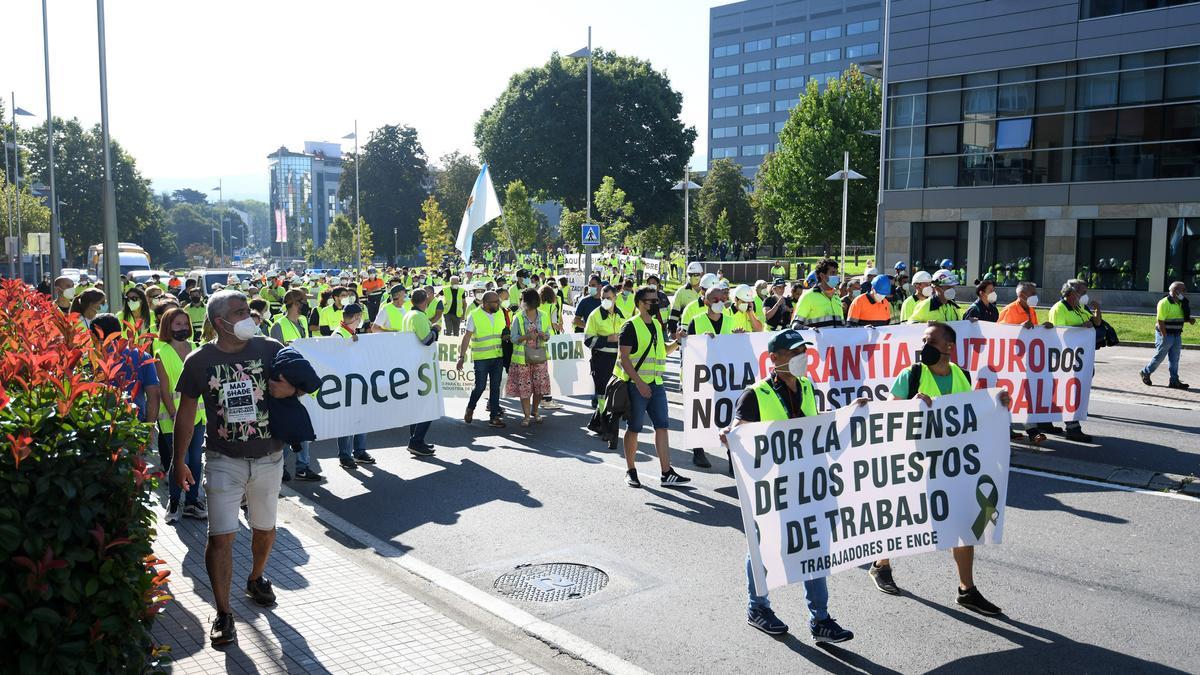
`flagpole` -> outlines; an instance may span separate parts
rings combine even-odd
[[[592,79],[592,67],[593,61],[591,28],[589,24],[588,29],[588,41],[587,48],[588,52],[586,98],[586,172],[586,222],[591,222],[591,117]],[[590,279],[592,272],[592,247],[585,245],[585,284]]]
[[[357,119],[354,123],[355,151],[355,213],[356,221],[355,225],[357,249],[356,252],[358,272],[361,274],[362,270],[361,223],[361,209],[359,187],[359,166],[360,162],[358,142],[357,125]]]
[[[47,136],[49,183],[51,205],[50,242],[51,249],[50,256],[52,278],[56,278],[60,275],[62,266],[59,244],[59,240],[61,235],[56,192],[53,131],[54,127],[51,105],[50,72],[50,66],[48,50],[48,31],[47,4],[46,0],[42,0],[44,63],[46,98]]]

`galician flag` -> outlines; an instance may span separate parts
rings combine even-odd
[[[492,220],[502,215],[502,210],[486,162],[482,167],[480,173],[468,198],[466,208],[463,214],[455,246],[461,251],[464,262],[470,261],[472,241],[474,233]]]

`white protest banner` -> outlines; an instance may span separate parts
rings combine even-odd
[[[591,396],[592,384],[590,373],[589,353],[584,344],[584,336],[579,332],[552,336],[547,344],[548,368],[552,396]],[[475,384],[473,360],[468,349],[462,372],[455,369],[459,353],[460,337],[442,336],[437,344],[437,359],[441,379],[440,388],[443,398],[468,398]],[[501,379],[502,392],[506,385],[508,374],[504,373]]]
[[[573,270],[580,269],[581,265],[581,254],[574,253],[572,254],[566,254],[565,257],[564,267],[568,270]]]
[[[657,275],[660,274],[660,260],[652,258],[643,258],[645,275],[653,274]]]
[[[960,546],[1001,543],[1009,468],[1009,413],[998,401],[1001,390],[992,389],[935,398],[932,406],[916,400],[874,402],[862,407],[851,406],[813,417],[737,426],[728,436],[757,593],[800,581],[820,577],[883,558],[892,558]]]
[[[464,363],[462,372],[456,369],[456,363],[460,354],[459,347],[461,343],[461,337],[441,335],[436,345],[437,349],[437,361],[440,378],[440,387],[443,398],[468,398],[475,384],[475,377],[473,360],[469,347],[464,356]],[[503,393],[506,377],[502,369],[501,382],[500,386]]]
[[[1034,328],[979,322],[952,322],[957,335],[955,361],[970,373],[974,387],[1000,386],[1011,391],[1013,419],[1018,422],[1056,422],[1086,419],[1095,352],[1094,332],[1086,328]],[[920,323],[872,328],[860,327],[800,331],[815,347],[809,349],[808,377],[813,383],[819,409],[828,412],[862,398],[886,400],[897,376],[915,362],[926,326]],[[716,447],[719,430],[732,422],[735,402],[740,392],[771,372],[766,346],[773,332],[715,336],[695,336],[687,338],[683,352],[682,388],[684,411],[684,439],[687,447]]]
[[[301,399],[310,416],[318,440],[394,428],[436,419],[445,414],[438,377],[434,346],[422,346],[412,333],[389,333],[362,334],[357,341],[334,337],[300,339],[291,343],[312,365],[321,379],[319,392]]]

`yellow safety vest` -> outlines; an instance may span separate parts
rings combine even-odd
[[[399,329],[401,332],[414,333],[419,340],[424,340],[429,334],[431,330],[431,325],[429,319],[424,312],[418,311],[410,311],[404,315]]]
[[[784,402],[772,386],[772,376],[760,381],[751,387],[756,397],[759,409],[760,421],[777,421],[790,419]],[[815,398],[811,381],[805,377],[798,378],[800,390],[802,395],[801,410],[803,416],[813,416],[817,415]]]
[[[474,327],[470,343],[472,359],[477,361],[485,359],[498,358],[502,357],[502,335],[504,327],[504,320],[503,315],[500,311],[490,315],[478,307],[472,313],[472,323]]]
[[[585,339],[591,337],[599,337],[606,338],[611,335],[619,333],[620,329],[624,322],[621,316],[617,314],[614,306],[614,311],[607,312],[601,308],[597,308],[588,315],[584,333]],[[617,354],[619,347],[603,339],[593,351]],[[603,318],[602,313],[608,313],[607,318]]]
[[[309,337],[309,328],[307,318],[302,315],[298,317],[301,323],[300,327],[285,315],[280,318],[277,323],[281,328],[281,334],[285,345],[295,340]]]
[[[160,382],[160,390],[165,393],[170,392],[174,397],[174,401],[177,407],[181,399],[181,395],[175,392],[175,388],[183,369],[183,361],[173,347],[169,343],[155,339],[152,347],[154,356],[162,365],[167,377],[167,382]],[[165,404],[160,402],[160,411],[158,421],[159,429],[164,433],[174,433],[174,420],[167,413]],[[199,398],[195,419],[195,424],[202,424],[206,422],[206,416],[203,405],[203,400]],[[196,345],[189,340],[189,344],[192,350],[196,350]]]
[[[529,332],[526,327],[527,317],[523,312],[513,317],[513,351],[511,363],[517,365],[525,365],[525,344],[518,342],[518,339]],[[549,334],[551,333],[550,318],[546,313],[538,311],[540,331]]]
[[[933,398],[943,395],[937,384],[934,376],[928,366],[922,366],[918,392]],[[972,388],[969,381],[961,368],[950,362],[952,387],[951,394],[972,392]]]
[[[723,314],[721,322],[721,330],[717,331],[707,313],[707,307],[706,311],[695,316],[692,322],[695,323],[696,334],[732,334],[734,319],[728,314]]]
[[[393,302],[390,301],[380,307],[387,313],[389,328],[384,330],[397,331],[403,330],[403,324],[406,314],[406,310],[395,306]]]
[[[666,362],[666,351],[661,326],[658,321],[651,320],[654,332],[654,351],[646,355],[652,340],[649,326],[639,316],[629,320],[633,324],[637,340],[637,349],[631,351],[630,356],[632,364],[636,366],[642,355],[646,354],[645,358],[637,369],[638,376],[644,383],[661,385],[663,381],[662,376],[665,370]],[[614,367],[613,374],[623,381],[629,381],[629,377],[621,366],[619,358]]]

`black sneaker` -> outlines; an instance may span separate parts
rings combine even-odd
[[[1144,373],[1140,373],[1141,380],[1145,386],[1152,386],[1151,375]]]
[[[275,604],[276,600],[276,596],[273,590],[270,580],[263,576],[256,580],[250,580],[247,582],[246,595],[259,605],[265,607]]]
[[[1068,428],[1064,434],[1064,438],[1072,441],[1084,443],[1092,443],[1094,438],[1090,435],[1085,433],[1079,428]]]
[[[1172,389],[1185,390],[1190,389],[1190,385],[1186,384],[1179,380],[1173,380],[1169,382],[1168,387]]]
[[[969,589],[965,590],[959,589],[956,601],[959,605],[984,615],[991,616],[995,616],[1002,613],[1001,609],[984,598],[974,585]]]
[[[843,628],[831,617],[818,622],[810,621],[809,625],[811,634],[815,641],[819,643],[838,643],[847,641],[853,639],[854,635],[853,632]]]
[[[428,445],[416,445],[418,446],[408,445],[408,450],[414,457],[429,457],[434,455],[434,451],[432,447]]]
[[[349,470],[353,470],[357,468],[358,464],[353,458],[343,456],[339,458],[339,463],[342,468]]]
[[[1062,435],[1064,430],[1050,423],[1037,423],[1037,429],[1047,434],[1058,435]]]
[[[323,476],[307,468],[297,470],[295,478],[300,481],[319,481],[323,480]]]
[[[283,471],[282,477],[282,481],[285,482],[290,482],[292,478],[291,474],[285,469]]]
[[[376,464],[376,460],[371,455],[365,451],[353,453],[353,459],[359,464],[363,464],[372,465]]]
[[[900,595],[900,590],[894,581],[891,566],[878,566],[873,563],[870,568],[869,574],[878,590],[887,594],[894,595]]]
[[[747,623],[753,626],[766,634],[775,636],[786,634],[789,629],[788,625],[778,618],[770,608],[760,607],[749,611],[747,617]]]
[[[642,487],[636,469],[628,469],[627,474],[626,483],[629,487],[638,488]]]
[[[698,467],[703,468],[711,468],[711,463],[706,456],[705,451],[701,448],[696,448],[692,450],[694,454],[693,459],[693,464]]]
[[[218,613],[210,629],[209,637],[211,643],[214,647],[226,645],[232,643],[236,637],[236,629],[234,619],[232,613]]]
[[[665,487],[670,487],[681,486],[691,482],[691,478],[680,476],[673,468],[662,474],[661,479],[661,485]]]

